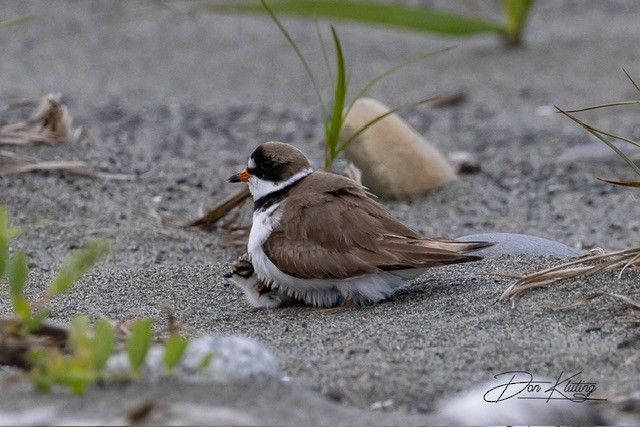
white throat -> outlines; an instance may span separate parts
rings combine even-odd
[[[309,175],[314,171],[310,167],[295,174],[285,181],[277,182],[266,181],[255,176],[251,176],[248,182],[249,189],[253,197],[254,201],[274,192],[281,190],[291,184],[296,182]]]

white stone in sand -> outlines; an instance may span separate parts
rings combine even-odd
[[[417,133],[412,127],[396,114],[391,114],[378,122],[365,131],[350,144],[345,151],[345,155],[362,171],[362,183],[378,196],[396,199],[406,198],[446,184],[456,178],[456,173],[447,160],[434,145]],[[355,103],[346,118],[341,137],[342,141],[351,136],[369,121],[389,110],[386,106],[375,100],[368,98],[360,98]]]

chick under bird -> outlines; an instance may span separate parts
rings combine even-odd
[[[236,268],[233,274],[236,284],[241,287],[254,306],[280,307],[280,298],[285,297],[318,307],[331,307],[349,304],[371,304],[387,299],[429,268],[446,265],[481,260],[479,256],[464,253],[491,245],[487,242],[461,242],[446,238],[426,238],[392,217],[386,209],[374,200],[364,187],[348,178],[339,175],[313,170],[307,157],[297,148],[281,142],[266,142],[255,149],[243,171],[230,177],[228,182],[247,182],[254,201],[253,221],[248,242],[248,253],[255,274],[239,285],[238,281],[241,276]],[[261,303],[259,288],[264,285],[269,290]]]

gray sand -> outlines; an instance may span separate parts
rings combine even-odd
[[[622,316],[635,313],[606,298],[569,311],[551,311],[549,305],[571,302],[588,292],[637,293],[639,272],[600,273],[533,292],[515,309],[495,301],[511,281],[482,273],[526,274],[559,263],[554,258],[505,256],[432,271],[393,301],[373,306],[322,314],[306,307],[252,312],[237,289],[225,285],[224,274],[241,249],[224,245],[225,231],[186,230],[158,223],[158,214],[192,219],[238,189],[225,179],[240,168],[255,145],[271,139],[294,143],[319,164],[322,156],[320,114],[301,66],[273,25],[266,18],[225,16],[186,12],[152,2],[83,1],[31,2],[3,1],[4,18],[34,13],[40,17],[35,23],[3,29],[0,95],[3,104],[62,91],[72,115],[98,138],[96,145],[82,143],[58,147],[9,148],[19,153],[47,159],[78,159],[95,163],[100,170],[135,175],[132,181],[104,181],[47,173],[0,176],[0,203],[9,207],[13,222],[26,228],[13,250],[26,250],[32,267],[31,293],[42,291],[64,255],[88,237],[102,236],[115,239],[115,252],[67,295],[54,301],[54,319],[65,320],[78,313],[120,320],[151,316],[161,334],[167,323],[160,306],[168,300],[190,334],[244,334],[268,344],[291,379],[291,384],[213,386],[211,395],[201,387],[177,387],[171,382],[130,387],[133,392],[93,389],[87,400],[103,402],[96,407],[62,394],[37,396],[24,383],[1,389],[0,411],[65,402],[74,414],[120,414],[138,396],[163,396],[163,390],[178,400],[244,408],[266,424],[298,424],[308,411],[310,424],[400,424],[429,422],[435,403],[505,370],[529,370],[548,377],[581,370],[583,380],[598,383],[597,397],[608,399],[602,406],[612,418],[640,415],[627,401],[640,387],[638,344],[623,344],[638,333]],[[464,104],[441,110],[425,105],[402,116],[445,152],[464,149],[478,154],[483,171],[406,202],[382,201],[400,219],[426,235],[458,236],[490,232],[524,233],[556,240],[583,251],[595,247],[614,250],[638,245],[638,192],[596,181],[596,177],[633,178],[624,165],[583,162],[560,164],[556,160],[566,149],[592,140],[576,125],[558,115],[540,114],[543,106],[575,107],[637,97],[621,70],[623,66],[640,80],[638,49],[640,4],[632,1],[540,2],[535,7],[525,50],[503,50],[491,36],[457,41],[341,24],[337,26],[354,70],[354,88],[406,57],[455,43],[457,49],[400,73],[371,93],[389,105],[433,94],[466,93]],[[599,125],[638,138],[637,114],[619,109],[585,115]],[[285,20],[305,51],[317,53],[314,33],[306,23]],[[392,399],[388,412],[371,411],[370,405]],[[10,310],[5,296],[0,299],[0,314]],[[273,392],[277,398],[267,401],[262,394]]]

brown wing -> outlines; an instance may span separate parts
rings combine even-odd
[[[339,279],[389,270],[412,268],[423,268],[475,260],[480,257],[462,255],[442,248],[442,244],[453,247],[455,241],[422,239],[419,234],[392,218],[383,207],[368,197],[362,187],[346,179],[340,185],[314,194],[311,198],[303,187],[289,194],[286,202],[288,206],[300,206],[295,209],[285,209],[280,222],[288,226],[275,229],[263,245],[264,252],[278,268],[290,275],[300,278]],[[471,244],[456,242],[456,248],[464,250]]]

